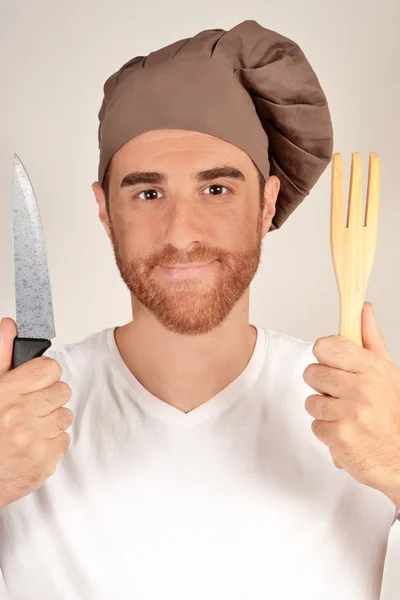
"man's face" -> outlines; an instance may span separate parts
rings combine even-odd
[[[116,262],[123,280],[134,297],[149,311],[169,330],[184,335],[205,334],[217,327],[227,316],[249,286],[259,265],[263,235],[267,232],[274,214],[279,184],[278,178],[271,178],[267,184],[272,192],[266,194],[264,211],[260,210],[260,192],[257,170],[246,153],[229,143],[205,134],[178,130],[153,130],[130,140],[113,157],[109,189],[110,219],[106,212],[104,195],[98,182],[93,187],[100,210],[100,217],[112,242]],[[231,171],[217,173],[215,169],[229,167]]]

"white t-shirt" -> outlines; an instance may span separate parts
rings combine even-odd
[[[11,600],[291,600],[379,600],[388,536],[397,514],[394,504],[380,492],[356,482],[345,471],[334,467],[328,448],[317,439],[311,431],[312,418],[303,407],[307,396],[315,392],[302,380],[305,367],[316,360],[312,353],[313,344],[259,326],[256,347],[247,366],[237,379],[203,405],[186,414],[150,394],[128,370],[115,343],[114,328],[105,329],[80,341],[46,353],[61,362],[63,378],[74,391],[68,405],[74,413],[70,448],[57,467],[56,473],[37,491],[0,511],[0,564]]]

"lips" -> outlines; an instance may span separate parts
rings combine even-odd
[[[210,262],[206,262],[200,263],[201,262],[193,263],[174,264],[172,265],[159,265],[165,268],[180,268],[184,269],[189,268],[194,268],[206,266],[207,264],[211,264]]]
[[[212,262],[198,263],[193,263],[177,264],[169,266],[163,265],[159,265],[159,269],[163,275],[171,279],[178,280],[196,278],[202,278],[211,270],[212,266],[216,261],[210,261]]]

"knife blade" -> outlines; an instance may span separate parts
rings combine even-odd
[[[51,345],[51,339],[55,337],[55,330],[53,309],[44,235],[39,211],[34,191],[26,171],[19,157],[15,153],[14,157],[12,195],[13,207],[14,270],[15,276],[15,290],[17,335],[14,341],[12,360],[12,369],[34,358],[42,355]]]

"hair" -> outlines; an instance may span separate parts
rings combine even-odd
[[[106,209],[109,217],[110,216],[109,207],[109,186],[110,182],[112,159],[108,165],[106,169],[104,177],[102,186],[105,197],[106,203]],[[266,181],[264,177],[258,167],[253,163],[256,169],[258,174],[259,186],[259,191],[260,209],[263,210],[264,206],[264,192]]]

